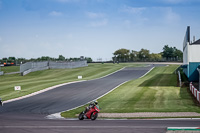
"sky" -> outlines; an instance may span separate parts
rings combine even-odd
[[[187,26],[191,26],[191,37],[195,36],[198,40],[200,37],[200,0],[0,0],[0,58],[14,56],[18,58],[37,58],[43,56],[48,56],[56,58],[60,55],[62,55],[67,58],[84,56],[86,57],[90,57],[95,61],[101,58],[104,62],[112,59],[114,51],[122,48],[139,51],[143,48],[150,50],[150,53],[157,53],[162,52],[163,45],[168,45],[172,47],[176,47],[181,50],[183,49],[183,41]]]

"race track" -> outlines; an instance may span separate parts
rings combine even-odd
[[[50,114],[59,112],[67,110],[87,103],[101,96],[107,92],[111,90],[122,83],[134,79],[136,79],[142,76],[150,70],[153,66],[154,65],[149,65],[148,67],[132,68],[124,68],[124,69],[103,78],[87,81],[61,86],[43,93],[16,101],[4,104],[4,106],[0,108],[0,113],[8,113],[15,112],[13,113],[44,114]]]
[[[181,119],[179,120],[100,120],[98,119],[94,121],[88,120],[81,121],[77,120],[58,120],[44,119],[48,114],[55,113],[73,108],[80,105],[84,104],[102,95],[111,90],[122,83],[129,80],[139,78],[151,69],[154,65],[149,65],[148,67],[132,68],[126,68],[113,74],[103,78],[87,81],[71,84],[60,87],[54,89],[34,96],[13,102],[7,103],[2,107],[0,105],[0,133],[29,133],[27,132],[36,133],[80,133],[78,132],[85,133],[91,132],[100,133],[108,133],[112,132],[117,133],[125,133],[123,132],[132,133],[165,133],[168,126],[169,127],[196,127],[200,126],[200,119],[188,120]]]

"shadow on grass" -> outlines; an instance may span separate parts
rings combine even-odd
[[[154,76],[149,79],[144,81],[144,82],[139,85],[141,87],[149,87],[156,86],[154,87],[158,86],[156,87],[161,86],[172,86],[176,87],[177,83],[176,75],[174,74],[158,74]]]

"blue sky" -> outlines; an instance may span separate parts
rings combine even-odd
[[[200,0],[0,0],[0,58],[11,56],[29,58],[35,58],[45,56],[58,57],[58,55],[62,55],[67,58],[72,57],[77,57],[81,56],[92,57],[94,61],[101,57],[104,60],[110,60],[114,51],[121,48],[139,51],[142,48],[148,49],[152,53],[157,53],[161,52],[164,45],[174,46],[182,50],[182,44],[187,25],[191,26],[191,36],[195,35],[198,40],[200,37]]]

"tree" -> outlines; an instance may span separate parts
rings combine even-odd
[[[167,45],[166,44],[163,48],[162,57],[165,58],[167,59],[165,60],[171,60],[169,61],[176,60],[177,61],[178,60],[182,60],[183,56],[183,54],[181,50],[179,50],[175,47],[170,47]]]
[[[88,57],[85,57],[85,60],[87,60],[87,63],[91,63],[93,61],[92,58]]]
[[[161,61],[162,59],[162,54],[161,53],[155,54],[157,53],[153,53],[151,54],[150,55],[150,61]]]
[[[50,57],[48,56],[42,56],[41,59],[43,61],[49,61],[50,59]]]
[[[121,61],[124,62],[129,61],[129,56],[130,50],[122,48],[122,49],[117,50],[113,53],[115,57],[114,56],[115,59],[114,60],[118,59],[117,60],[117,61]]]
[[[139,60],[138,55],[139,53],[136,51],[132,50],[130,54],[130,60],[133,61],[138,61]]]
[[[173,56],[174,58],[173,53],[174,55],[174,49],[173,48],[168,46],[169,45],[165,45],[163,48],[163,53],[162,51],[163,54],[161,55],[165,58],[167,59],[165,60],[169,60],[170,58],[170,61]]]
[[[179,51],[175,46],[174,48],[174,58],[177,60],[181,60],[182,62],[183,58],[183,53],[180,49]]]
[[[65,57],[61,55],[60,54],[58,60],[60,61],[64,61],[65,59]]]
[[[147,61],[150,57],[150,51],[146,49],[141,49],[138,54],[140,60],[145,61]]]
[[[8,60],[16,61],[15,60],[17,59],[14,57],[9,57]]]

